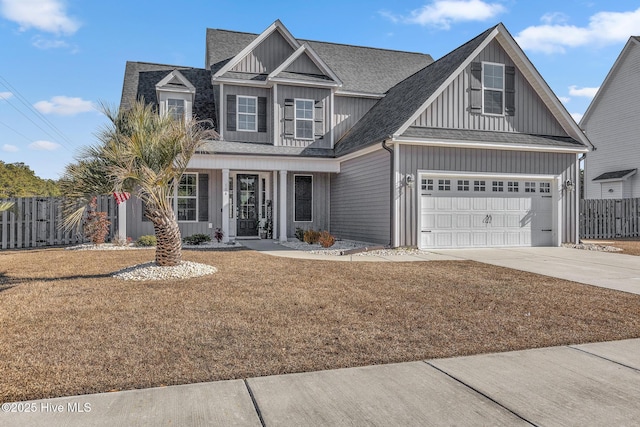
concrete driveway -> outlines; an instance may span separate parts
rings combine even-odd
[[[438,254],[510,268],[607,288],[623,291],[640,295],[640,257],[615,253],[592,251],[559,247],[537,247],[535,248],[514,248],[450,249],[429,251]]]

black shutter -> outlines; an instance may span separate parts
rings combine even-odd
[[[236,95],[227,95],[227,122],[226,131],[236,131]]]
[[[314,133],[315,139],[322,139],[324,135],[324,107],[323,109],[324,104],[323,100],[315,101],[314,122]]]
[[[284,104],[284,133],[285,137],[293,137],[294,135],[294,103],[294,99],[285,99]]]
[[[258,115],[258,132],[267,132],[267,97],[258,97],[257,113]]]
[[[478,62],[471,62],[470,83],[470,113],[482,113],[482,64]]]
[[[505,114],[509,116],[515,116],[515,67],[511,66],[505,66]]]
[[[198,177],[198,222],[209,222],[208,195],[208,174],[199,174]]]

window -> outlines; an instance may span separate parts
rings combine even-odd
[[[482,77],[483,97],[483,110],[485,114],[494,114],[499,115],[503,114],[504,94],[504,65],[502,64],[483,63]]]
[[[483,192],[485,191],[486,183],[484,180],[475,180],[474,183],[474,191]]]
[[[457,183],[457,187],[458,191],[469,191],[469,180],[458,180]]]
[[[550,183],[548,182],[540,182],[539,185],[539,192],[542,193],[550,193]]]
[[[229,218],[233,218],[234,216],[234,179],[231,175],[229,178]]]
[[[524,185],[525,185],[524,190],[525,193],[534,193],[536,192],[535,187],[536,189],[536,183],[534,182],[525,182]]]
[[[198,175],[194,173],[184,173],[181,178],[177,190],[176,204],[177,208],[177,217],[178,221],[197,221],[198,179]]]
[[[510,192],[519,192],[519,182],[513,182],[509,181],[507,184],[507,191]]]
[[[504,182],[500,181],[493,181],[492,184],[492,191],[497,192],[503,192],[504,190]]]
[[[237,131],[257,131],[257,98],[255,97],[237,96]]]
[[[438,181],[438,190],[441,191],[450,191],[450,180],[448,179],[441,179],[439,180]]]
[[[428,191],[432,191],[433,189],[434,180],[432,179],[423,178],[421,182],[421,188],[423,192]]]
[[[295,139],[305,139],[314,140],[314,100],[295,99]]]
[[[175,99],[169,98],[167,101],[167,109],[168,115],[172,117],[175,120],[183,120],[185,117],[185,101],[181,99]]]
[[[313,180],[311,175],[294,175],[294,221],[299,222],[312,222],[312,206],[313,190],[312,188]]]

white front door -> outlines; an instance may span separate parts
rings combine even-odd
[[[448,177],[423,175],[420,181],[420,248],[451,248],[517,246],[553,246],[553,223],[552,180],[531,179],[455,176]]]

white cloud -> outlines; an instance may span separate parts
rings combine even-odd
[[[569,97],[560,96],[558,97],[560,101],[564,104],[566,104],[570,102],[571,98]]]
[[[583,114],[581,113],[571,113],[572,118],[574,119],[576,123],[579,123],[583,116]]]
[[[634,11],[624,12],[599,12],[589,17],[589,24],[584,27],[569,25],[561,14],[547,14],[542,17],[543,25],[527,27],[516,36],[516,40],[522,48],[526,50],[547,53],[564,53],[567,48],[594,45],[599,46],[626,41],[631,35],[640,33],[640,8]]]
[[[37,140],[39,141],[35,141],[28,146],[31,150],[40,151],[53,151],[57,150],[60,146],[59,144],[49,141],[43,140]]]
[[[9,92],[0,92],[0,99],[5,100],[7,100],[13,97],[13,93]]]
[[[600,87],[590,87],[578,88],[577,86],[573,85],[569,87],[569,94],[572,96],[584,97],[589,98],[593,98],[596,94],[599,88]]]
[[[18,152],[19,150],[19,148],[17,146],[9,144],[5,144],[2,146],[2,150],[6,152]]]
[[[32,42],[33,46],[43,50],[61,48],[66,48],[70,47],[68,43],[62,40],[58,39],[47,39],[40,37],[35,37]]]
[[[95,110],[95,106],[91,101],[87,101],[77,97],[73,98],[64,96],[53,96],[50,101],[39,101],[34,104],[34,107],[43,114],[54,114],[66,116],[74,115]]]
[[[75,33],[80,26],[79,22],[75,19],[67,15],[64,0],[0,0],[0,12],[4,18],[19,24],[21,31],[25,31],[30,28],[34,28],[46,32],[57,34],[65,34],[69,35]]]
[[[475,21],[484,21],[492,18],[505,11],[504,7],[497,3],[490,3],[480,0],[435,0],[430,3],[418,9],[412,10],[408,16],[401,16],[385,12],[379,13],[395,23],[402,22],[445,29],[449,29],[452,23],[456,22]]]

